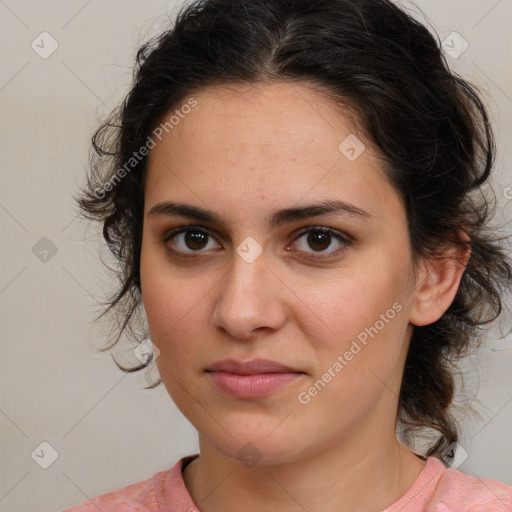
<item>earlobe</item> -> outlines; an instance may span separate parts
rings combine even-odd
[[[446,311],[452,303],[458,290],[462,276],[467,266],[472,251],[469,246],[465,248],[456,244],[452,244],[449,249],[441,256],[423,260],[423,264],[417,280],[415,291],[415,298],[412,305],[409,322],[417,326],[429,325],[437,321]],[[460,237],[469,240],[465,234]]]

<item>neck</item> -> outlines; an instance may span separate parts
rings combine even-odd
[[[307,457],[282,464],[246,466],[241,461],[228,458],[221,454],[200,435],[200,456],[188,465],[184,473],[185,484],[193,500],[203,512],[216,512],[222,510],[238,510],[242,502],[244,512],[259,512],[266,511],[295,512],[309,510],[320,512],[378,512],[390,506],[411,488],[425,466],[425,462],[398,442],[394,433],[385,441],[382,434],[372,437],[357,437],[364,439],[373,439],[370,443],[362,444],[355,439],[347,438],[341,443]]]

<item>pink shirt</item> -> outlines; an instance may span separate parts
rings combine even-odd
[[[470,476],[451,468],[447,469],[438,458],[428,457],[424,469],[412,487],[396,502],[382,512],[512,512],[512,487],[497,481]],[[159,472],[151,478],[102,495],[68,509],[62,512],[196,512],[200,511],[193,501],[185,486],[182,474],[182,467],[199,455],[195,454],[180,459],[170,470]]]

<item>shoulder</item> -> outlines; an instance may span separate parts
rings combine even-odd
[[[160,510],[159,503],[159,487],[161,482],[165,480],[167,476],[173,472],[174,468],[170,470],[159,472],[149,479],[128,485],[120,489],[100,495],[62,511],[63,512],[97,512],[100,510],[103,512],[118,512],[122,510],[129,510],[135,512],[154,512]]]
[[[183,457],[177,461],[171,469],[159,472],[149,479],[134,483],[115,491],[106,493],[62,511],[63,512],[122,512],[126,511],[135,512],[168,512],[172,510],[197,510],[186,488],[182,475],[182,467],[200,455],[196,454]]]
[[[512,487],[501,482],[466,474],[458,470],[449,468],[444,471],[436,487],[427,511],[432,512],[507,512],[512,511]]]

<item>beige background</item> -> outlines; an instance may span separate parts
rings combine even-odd
[[[1,338],[0,373],[0,512],[53,512],[108,491],[151,477],[155,472],[170,468],[180,457],[197,451],[196,431],[173,405],[163,387],[144,391],[144,374],[122,374],[107,354],[96,354],[91,345],[101,345],[105,334],[104,327],[90,323],[109,283],[97,253],[101,244],[96,227],[76,219],[72,195],[83,181],[91,133],[100,116],[115,106],[130,84],[134,54],[139,44],[159,30],[181,2],[118,0],[0,0],[0,74],[1,144],[0,221],[2,232],[0,283]],[[456,30],[470,45],[458,59],[447,57],[454,70],[481,86],[492,113],[500,146],[495,184],[502,219],[509,219],[512,190],[511,160],[512,82],[510,64],[512,0],[423,0],[418,2],[442,40]],[[512,338],[492,340],[470,367],[480,373],[476,396],[486,406],[479,409],[482,417],[465,417],[463,445],[469,455],[460,469],[468,473],[512,483]],[[30,455],[45,440],[59,455],[49,469],[41,469]],[[44,30],[58,42],[57,50],[44,60],[30,46]],[[48,237],[58,251],[43,263],[32,251],[42,237]],[[46,460],[51,450],[43,447]],[[476,386],[476,379],[469,379],[470,386]],[[501,328],[510,326],[509,317]]]

